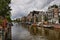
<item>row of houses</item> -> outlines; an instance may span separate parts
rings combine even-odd
[[[56,5],[53,5],[47,8],[49,9],[46,11],[34,11],[36,10],[31,11],[28,15],[21,18],[22,22],[31,22],[35,23],[40,22],[46,23],[49,24],[47,23],[53,24],[51,23],[55,24],[59,24],[60,22],[60,6]]]

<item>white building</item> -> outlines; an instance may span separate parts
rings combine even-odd
[[[48,9],[47,13],[48,17],[48,21],[54,23],[55,24],[59,24],[59,9],[57,5],[52,5],[54,6],[50,6]]]

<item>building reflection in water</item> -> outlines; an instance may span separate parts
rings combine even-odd
[[[37,31],[38,32],[34,33],[34,30],[30,28],[32,27],[29,25],[23,24],[22,27],[28,30],[35,40],[37,40],[38,38],[38,40],[42,39],[47,40],[60,40],[60,29],[56,29],[44,28],[39,27],[38,26]]]

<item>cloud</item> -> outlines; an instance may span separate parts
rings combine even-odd
[[[29,12],[33,10],[43,10],[47,9],[47,7],[51,4],[52,4],[56,1],[57,1],[56,3],[60,4],[58,2],[58,1],[57,0],[11,0],[11,4],[10,5],[12,10],[11,13],[12,14],[11,18],[13,19],[18,18],[23,16],[28,15]],[[60,1],[59,0],[59,2],[60,2]]]
[[[49,5],[45,6],[42,10],[46,10],[45,11],[47,10],[49,6],[51,6],[55,4],[59,6],[60,4],[60,0],[56,1],[58,0],[56,0],[52,1]]]

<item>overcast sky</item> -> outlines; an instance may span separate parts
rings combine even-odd
[[[11,5],[10,3],[12,11],[11,12],[12,16],[10,17],[13,19],[20,18],[20,17],[28,15],[29,12],[33,10],[47,10],[47,8],[51,5],[56,4],[60,4],[60,0],[11,0]]]

